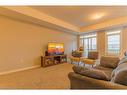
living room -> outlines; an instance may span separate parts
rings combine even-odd
[[[94,68],[97,64],[92,59],[86,60],[88,56],[90,51],[97,51],[97,62],[103,62],[108,61],[107,64],[112,65],[111,63],[117,62],[117,64],[124,58],[126,57],[127,45],[126,41],[127,39],[127,15],[126,11],[127,7],[125,6],[0,6],[0,21],[1,25],[0,30],[1,28],[0,43],[1,41],[0,54],[1,59],[0,62],[0,88],[3,89],[86,89],[103,89],[126,89],[127,87],[126,81],[125,83],[118,82],[115,86],[109,83],[111,79],[105,82],[104,79],[105,75],[103,75],[102,81],[99,82],[101,74],[96,72],[91,74],[97,74],[99,78],[94,85],[87,84],[92,78],[87,75],[86,84],[82,85],[83,81],[79,77],[85,78],[83,74],[79,75],[81,73],[74,70],[88,68]],[[72,52],[78,52],[80,48],[82,48],[81,57],[73,56]],[[52,44],[56,44],[57,49],[51,53]],[[63,55],[65,55],[65,62],[61,62],[61,55],[63,59]],[[62,52],[59,52],[58,47],[62,47]],[[73,71],[73,75],[69,79],[68,75],[72,74]],[[123,75],[123,80],[125,78],[124,82],[127,78]],[[101,86],[96,86],[101,82]],[[117,66],[115,64],[115,67],[113,70],[118,67]],[[46,67],[45,64],[49,64]],[[127,60],[124,60],[125,63]]]

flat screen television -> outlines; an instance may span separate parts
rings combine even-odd
[[[62,43],[48,43],[48,53],[51,55],[59,55],[64,54],[64,44]]]

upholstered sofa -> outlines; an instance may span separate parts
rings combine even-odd
[[[127,66],[127,62],[121,62],[123,64],[119,65],[118,63],[120,63],[120,61],[118,57],[102,57],[100,61],[100,64],[94,67],[93,69],[99,70],[105,73],[108,78],[108,80],[104,80],[91,77],[80,74],[76,72],[70,72],[68,75],[70,82],[70,88],[73,89],[127,89],[127,68],[126,70]],[[110,81],[113,80],[112,77],[115,76],[115,79],[117,75],[117,80],[116,78],[115,82]],[[116,72],[117,72],[117,71],[121,72],[115,75],[111,73]],[[119,74],[123,71],[124,71],[123,74]],[[122,68],[124,67],[124,69],[120,69]],[[97,76],[93,74],[95,77]],[[122,78],[124,77],[125,79]],[[123,79],[122,81],[120,80]],[[125,67],[126,65],[126,69]]]

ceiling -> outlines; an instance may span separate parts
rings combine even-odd
[[[68,32],[75,34],[79,34],[88,32],[97,31],[104,29],[110,28],[127,26],[127,6],[48,6],[50,7],[46,6],[3,6],[5,7],[0,7],[0,15],[2,15],[15,19],[19,21],[30,23],[36,25],[43,26],[51,28],[56,29],[63,31]]]
[[[54,17],[62,20],[79,27],[82,27],[95,24],[98,23],[108,20],[115,18],[121,17],[123,16],[127,16],[127,6],[98,6],[100,7],[96,6],[61,6],[63,7],[59,6],[49,6],[51,7],[43,6],[35,6],[37,7],[33,6],[35,7],[31,7],[39,11],[47,14]],[[98,15],[102,16],[99,18],[95,17]]]

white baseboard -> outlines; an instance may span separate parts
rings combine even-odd
[[[2,72],[0,72],[0,75],[10,74],[11,73],[22,71],[32,69],[37,68],[42,66],[39,65],[35,65],[37,66],[33,66],[24,68],[13,70]]]

